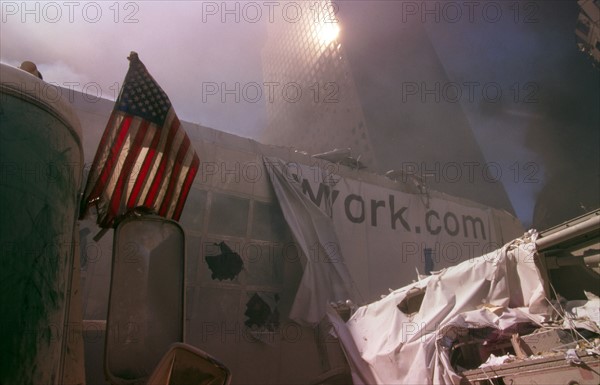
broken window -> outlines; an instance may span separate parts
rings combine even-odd
[[[243,261],[239,254],[235,252],[224,242],[221,242],[215,245],[219,246],[220,254],[216,255],[207,255],[205,258],[208,266],[212,273],[211,278],[221,280],[228,279],[233,280],[241,271],[243,267]]]
[[[405,297],[397,306],[400,311],[407,315],[411,315],[419,312],[421,305],[425,295],[425,288],[413,288],[408,291]]]
[[[277,293],[259,292],[254,292],[246,304],[246,310],[244,314],[247,318],[245,324],[248,328],[255,329],[264,329],[268,331],[274,331],[278,329],[279,325],[279,313],[277,307],[279,300],[279,296]]]
[[[278,241],[283,240],[286,235],[287,226],[282,213],[278,205],[271,204],[255,201],[254,204],[254,208],[252,226],[251,232],[252,238],[269,241]]]

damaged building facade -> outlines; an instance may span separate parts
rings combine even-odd
[[[441,384],[595,384],[599,381],[600,325],[599,313],[598,258],[600,234],[600,212],[596,211],[541,233],[534,230],[490,253],[421,278],[416,282],[394,291],[380,300],[359,308],[346,323],[333,311],[329,311],[328,317],[341,341],[352,370],[354,384],[426,383]]]
[[[400,284],[412,281],[418,273],[427,274],[493,250],[524,232],[519,221],[504,211],[434,191],[420,192],[413,184],[311,157],[292,148],[264,145],[252,140],[182,121],[201,159],[200,167],[179,222],[185,231],[186,249],[185,276],[185,342],[200,348],[223,361],[234,372],[233,383],[283,384],[288,383],[318,383],[331,376],[349,379],[350,373],[339,343],[320,322],[327,310],[327,301],[363,305],[375,300]],[[94,384],[103,376],[102,361],[111,272],[112,242],[111,231],[96,241],[94,237],[100,230],[91,216],[80,222],[80,240],[87,383]],[[113,103],[107,100],[89,100],[85,95],[70,91],[71,102],[84,128],[83,143],[86,165],[90,162]],[[292,218],[305,221],[302,226],[290,226]],[[331,238],[318,238],[327,232]]]
[[[534,231],[519,239],[524,230],[516,219],[504,211],[431,190],[422,191],[410,183],[309,156],[288,147],[276,147],[186,122],[182,123],[202,161],[178,226],[136,234],[133,230],[113,243],[111,231],[102,236],[92,217],[79,222],[78,243],[81,260],[81,288],[74,285],[70,295],[82,294],[83,324],[69,322],[64,329],[81,326],[85,348],[85,373],[88,384],[106,383],[103,363],[107,348],[121,345],[122,351],[146,351],[146,340],[167,337],[162,327],[150,327],[140,319],[124,318],[108,327],[106,321],[123,298],[108,298],[115,285],[127,285],[138,271],[158,279],[158,286],[138,287],[129,295],[130,305],[142,307],[153,297],[163,302],[173,287],[165,277],[173,275],[186,291],[181,303],[165,301],[169,311],[148,314],[179,329],[185,343],[199,348],[222,360],[234,374],[232,383],[284,384],[289,383],[384,383],[409,377],[433,383],[462,381],[459,372],[477,382],[486,370],[473,372],[478,362],[465,346],[490,341],[495,331],[477,330],[476,341],[466,340],[470,330],[485,324],[502,332],[508,330],[526,342],[529,329],[510,329],[526,318],[537,326],[549,320],[547,298],[561,299],[551,288],[570,299],[584,302],[568,304],[571,309],[593,306],[598,277],[581,263],[597,259],[598,213],[537,237]],[[82,126],[83,163],[89,164],[114,103],[62,89]],[[139,236],[152,245],[163,237],[168,241],[155,251],[174,258],[137,271],[145,250],[138,249],[132,238]],[[123,354],[116,363],[124,379],[149,375],[152,367],[136,366],[141,357]],[[20,82],[2,85],[25,94],[34,94],[33,77],[2,68]],[[15,163],[3,170],[6,181],[30,176],[28,163]],[[582,360],[587,366],[597,363],[593,343],[586,354],[568,351],[572,360]],[[185,239],[185,257],[175,258],[176,238]],[[433,360],[431,365],[405,365],[406,360]],[[461,359],[438,350],[445,347],[464,355]],[[487,353],[505,353],[506,348],[496,346]],[[408,287],[394,289],[418,279]]]
[[[555,289],[582,305],[588,300],[583,289],[593,294],[598,274],[581,267],[581,257],[596,253],[593,238],[572,254],[571,263],[563,258],[569,247],[563,243],[548,250],[540,261],[531,237],[503,246],[524,233],[519,221],[505,212],[434,191],[424,194],[412,184],[314,158],[288,147],[271,146],[187,122],[183,123],[201,157],[201,166],[180,221],[186,236],[185,288],[185,341],[219,358],[232,370],[234,383],[387,383],[415,377],[431,383],[459,383],[466,378],[483,383],[496,375],[489,365],[509,365],[503,373],[508,378],[534,359],[515,359],[515,350],[509,338],[516,333],[532,350],[541,335],[556,326],[559,319],[545,300],[555,296],[547,282],[553,282]],[[99,231],[91,219],[81,223],[81,247],[83,260],[84,326],[88,379],[104,378],[100,369],[110,274],[112,240],[110,234],[96,242],[91,238]],[[112,105],[108,100],[89,104],[78,94],[73,104],[89,133],[83,143],[93,144]],[[407,358],[419,360],[437,345],[436,371],[428,372],[429,365],[405,365]],[[586,270],[586,286],[569,291],[562,282],[571,282],[565,276],[580,277]],[[542,356],[540,350],[534,354],[556,366],[565,362],[562,353]],[[593,369],[598,362],[594,353],[583,353],[570,343]],[[397,335],[400,351],[390,345],[389,355],[379,348],[392,342]],[[495,363],[484,363],[491,355],[509,357]],[[417,282],[401,289],[395,288],[418,278]],[[448,341],[447,351],[439,350],[443,341]],[[528,313],[534,304],[539,307],[534,315]],[[391,336],[383,346],[377,340]],[[399,343],[405,336],[413,344]]]

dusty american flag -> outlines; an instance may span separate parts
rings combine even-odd
[[[88,178],[82,201],[81,216],[83,217],[90,205],[95,206],[98,214],[97,222],[100,227],[108,228],[114,225],[117,218],[135,208],[143,207],[161,216],[177,220],[180,216],[190,188],[198,169],[199,159],[190,141],[173,109],[168,97],[148,72],[136,53],[132,52],[129,58],[130,64],[125,80],[98,147]]]

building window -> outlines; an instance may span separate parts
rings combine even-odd
[[[248,213],[249,211],[249,200],[228,195],[213,192],[211,202],[210,214],[208,232],[212,234],[218,234],[242,237],[246,235]]]
[[[279,296],[277,293],[261,292],[256,292],[252,293],[247,293],[250,297],[246,304],[246,308],[244,314],[246,316],[245,325],[249,328],[270,331],[276,331],[279,327],[279,313],[277,307],[279,300]]]
[[[239,274],[244,266],[241,256],[230,248],[224,241],[214,245],[219,247],[219,251],[214,255],[206,255],[205,258],[207,265],[211,272],[211,278],[214,280],[234,280]]]
[[[181,225],[188,230],[199,232],[201,231],[206,211],[206,203],[207,191],[192,188],[187,198],[186,205],[187,210],[183,210],[180,221]]]
[[[287,225],[278,204],[271,204],[255,201],[254,204],[254,209],[251,233],[252,238],[269,241],[275,241],[282,240],[286,233]]]

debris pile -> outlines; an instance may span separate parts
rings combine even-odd
[[[540,263],[535,241],[538,234],[533,231],[496,251],[422,278],[408,286],[391,292],[379,301],[359,308],[348,321],[340,325],[340,319],[335,322],[336,332],[350,364],[355,384],[423,383],[428,384],[496,384],[563,383],[598,384],[600,369],[600,298],[586,291],[587,300],[566,301],[557,294],[549,295],[553,288],[539,268]],[[335,312],[329,312],[330,319],[335,318]]]

